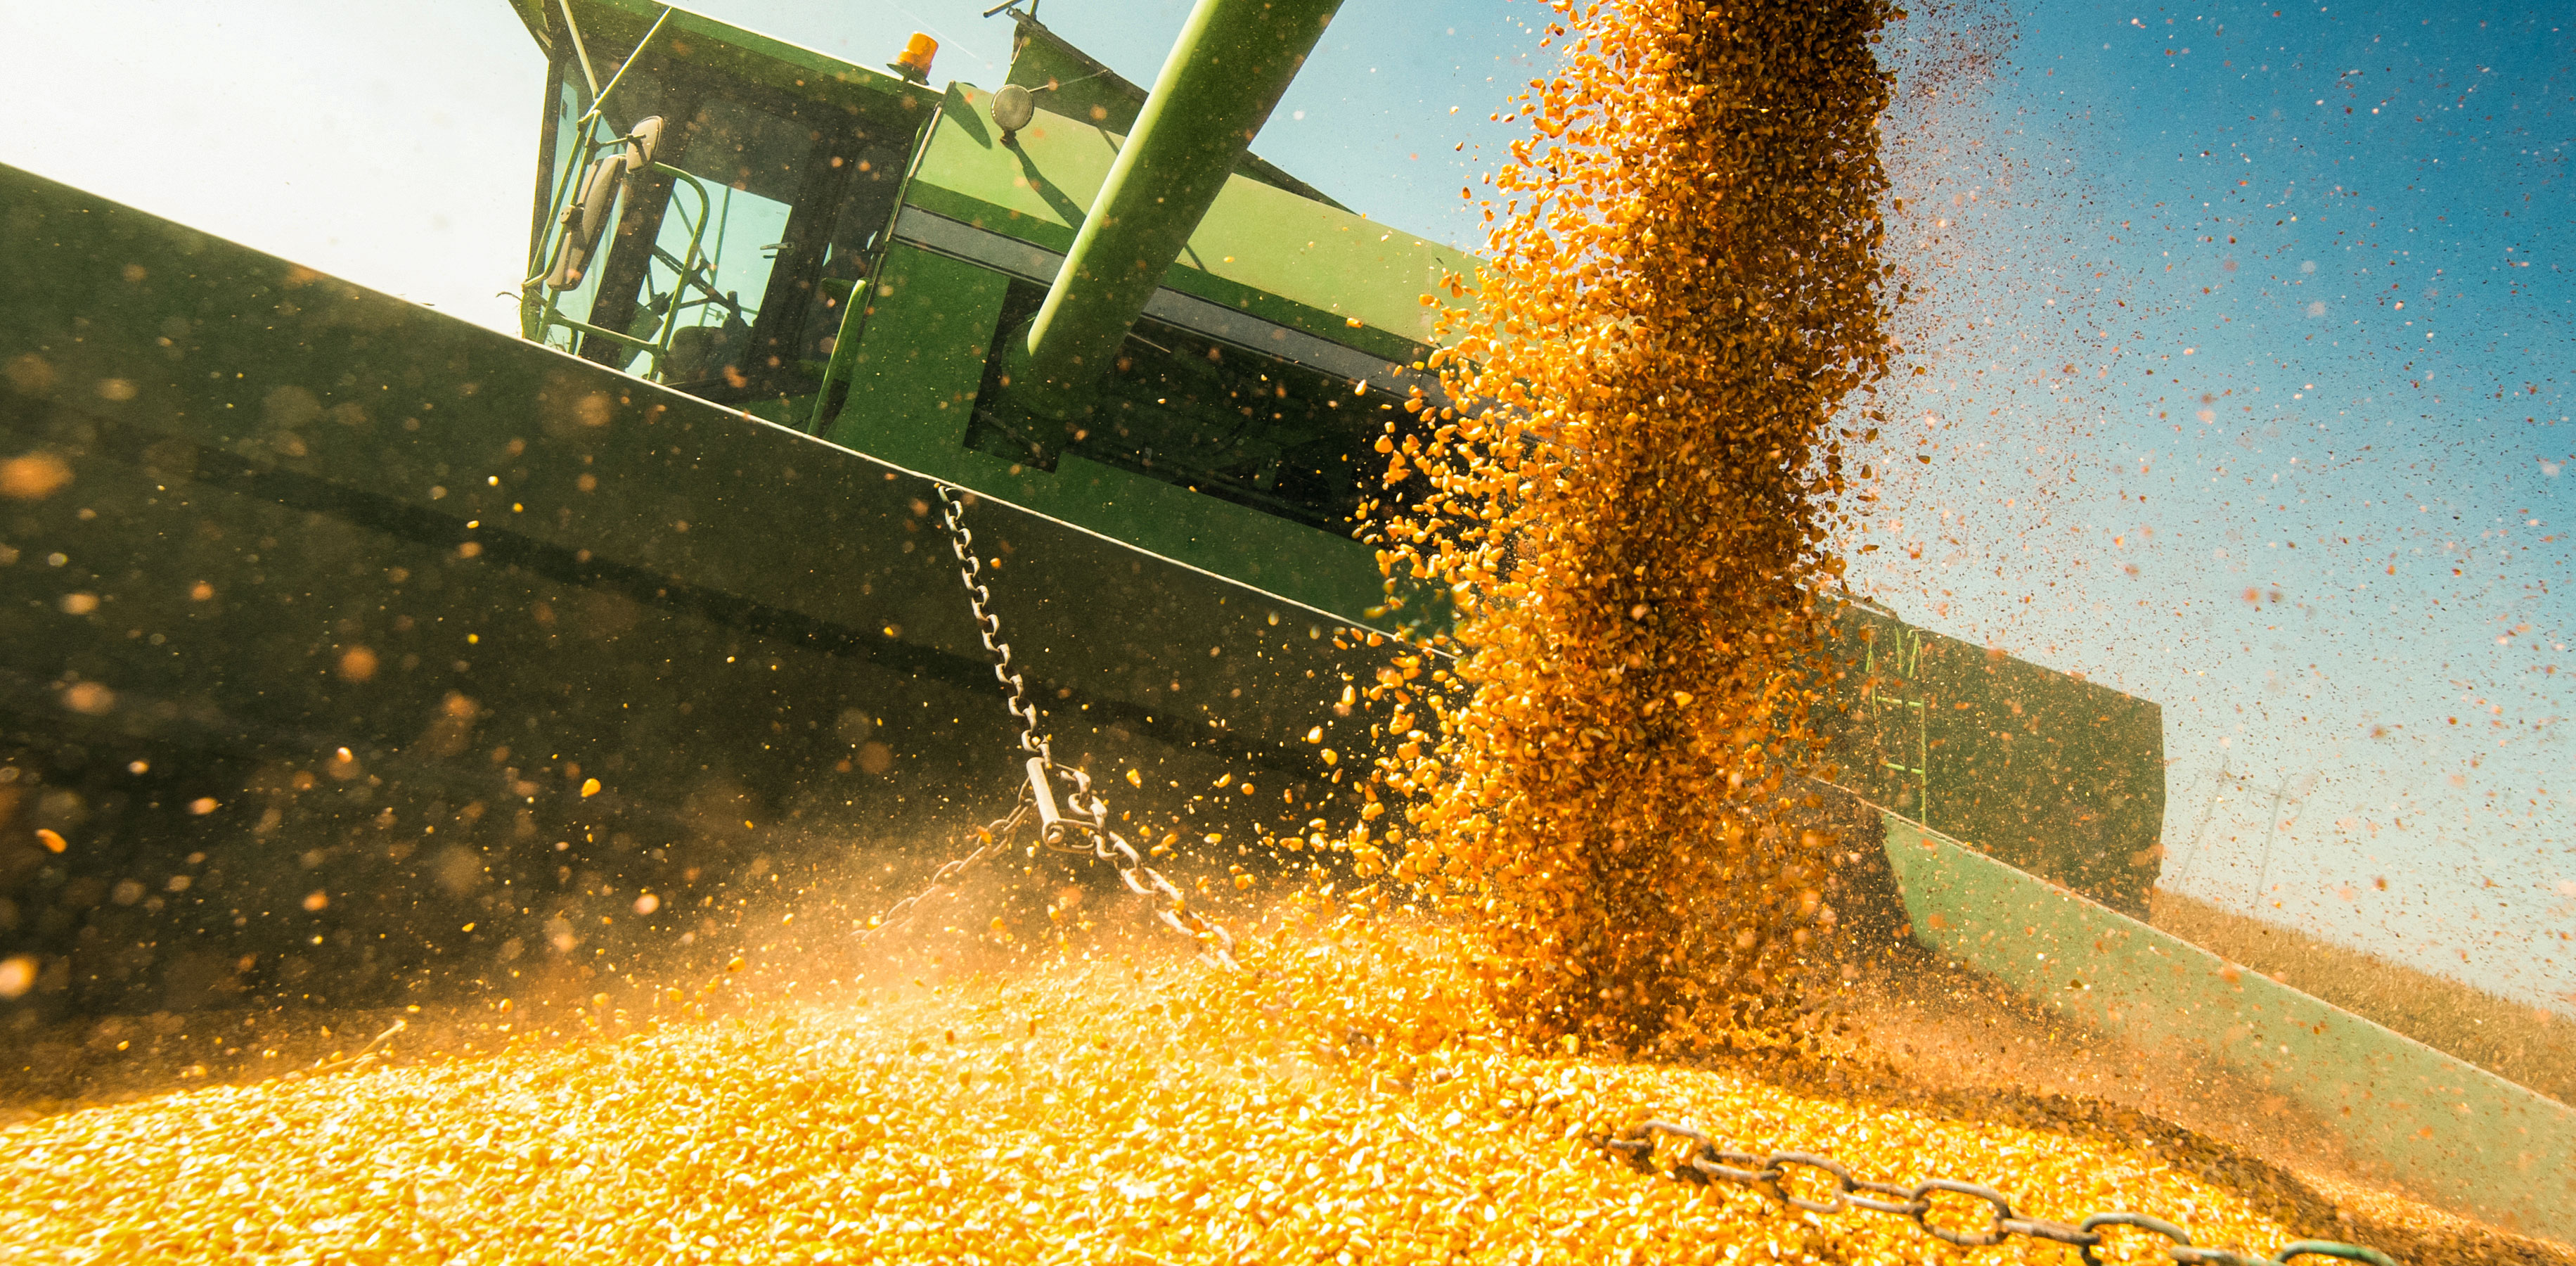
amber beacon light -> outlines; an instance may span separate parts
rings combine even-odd
[[[939,43],[927,33],[915,32],[910,37],[900,55],[889,66],[906,79],[916,83],[926,82]]]

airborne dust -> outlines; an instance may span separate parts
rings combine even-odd
[[[1078,942],[1051,964],[931,983],[884,972],[836,997],[774,986],[827,946],[813,937],[678,986],[566,1001],[548,1014],[451,1018],[486,1044],[474,1057],[403,1060],[369,1048],[298,1075],[64,1112],[7,1130],[0,1238],[20,1259],[362,1261],[2061,1261],[2056,1248],[1953,1249],[1890,1217],[1804,1217],[1744,1188],[1689,1188],[1604,1161],[1596,1140],[1649,1114],[1688,1120],[1748,1147],[1822,1151],[1881,1182],[1946,1177],[1996,1184],[2041,1218],[2134,1207],[2188,1223],[2198,1242],[2268,1251],[2303,1234],[2423,1231],[2435,1255],[2463,1256],[2499,1243],[2420,1209],[2353,1196],[2340,1211],[2305,1182],[2154,1119],[2066,1100],[1957,1098],[1906,1086],[1805,1008],[1837,959],[1836,840],[1806,812],[1819,690],[1835,664],[1819,599],[1837,587],[1836,517],[1872,493],[1870,385],[1889,363],[1876,123],[1889,89],[1872,47],[1889,5],[1568,3],[1547,31],[1563,70],[1506,104],[1531,130],[1493,180],[1489,266],[1447,289],[1446,402],[1396,440],[1372,529],[1398,593],[1442,593],[1457,615],[1446,640],[1408,649],[1369,692],[1385,737],[1367,817],[1342,842],[1349,870],[1324,869],[1238,937],[1239,975],[1182,962],[1169,941]],[[2162,1260],[2149,1242],[2126,1238],[2105,1259]],[[1934,1220],[1972,1227],[1978,1206],[1942,1201]]]

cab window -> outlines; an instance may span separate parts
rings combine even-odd
[[[662,135],[651,166],[626,178],[614,225],[605,232],[577,285],[553,295],[531,334],[552,346],[712,400],[741,404],[811,395],[820,383],[852,296],[859,290],[891,214],[911,133],[906,119],[873,119],[855,108],[805,100],[687,66],[657,64],[649,54],[619,82],[585,138],[579,124],[589,105],[578,68],[558,71],[547,166],[551,207],[563,207],[597,155],[620,152],[621,139],[646,117],[662,119]],[[540,225],[549,244],[563,236],[559,225]]]

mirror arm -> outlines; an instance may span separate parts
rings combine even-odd
[[[549,290],[544,291],[544,297],[535,314],[533,328],[526,336],[533,342],[542,342],[546,331],[563,318],[559,314],[560,292]]]
[[[556,180],[556,190],[548,206],[547,219],[534,256],[530,261],[532,272],[520,284],[523,338],[540,342],[554,319],[560,292],[544,283],[555,272],[563,254],[571,248],[574,232],[570,210],[577,195],[580,173],[586,171],[601,146],[589,128],[582,131],[565,157],[565,167]]]
[[[532,273],[519,284],[523,292],[543,281],[552,270],[560,245],[563,213],[566,202],[573,196],[578,173],[586,169],[598,146],[596,138],[585,132],[575,138],[578,142],[565,157],[565,167],[556,178],[554,195],[548,207],[545,233],[540,239],[538,251],[530,262]],[[538,336],[534,330],[525,335],[532,339]]]
[[[674,11],[666,6],[605,87],[597,88],[592,106],[577,126],[585,125],[600,117],[606,101]],[[591,73],[585,63],[585,74]]]
[[[577,172],[586,170],[595,141],[575,147],[571,168],[560,181],[557,195],[550,207],[547,226],[536,258],[531,261],[535,271],[520,284],[523,338],[541,342],[547,329],[554,325],[561,292],[544,284],[555,271],[562,254],[570,248],[574,230],[565,213]]]
[[[600,146],[594,128],[577,125],[574,143],[563,157],[562,167],[555,175],[553,195],[547,210],[546,227],[529,262],[531,273],[519,285],[524,296],[552,271],[557,251],[564,207],[574,195],[579,173],[585,170]],[[541,336],[544,324],[540,318],[531,326],[532,315],[524,310],[532,305],[523,302],[523,336],[533,340]]]

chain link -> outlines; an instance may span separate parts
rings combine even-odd
[[[1114,865],[1125,888],[1152,904],[1157,922],[1194,942],[1203,954],[1227,970],[1235,970],[1232,936],[1220,925],[1193,909],[1184,893],[1150,865],[1132,844],[1110,827],[1108,807],[1083,769],[1057,764],[1039,724],[1039,708],[1028,698],[1024,677],[1012,668],[1012,650],[1001,637],[1000,619],[989,611],[990,589],[979,579],[983,565],[974,550],[960,489],[935,483],[942,515],[981,642],[994,659],[994,675],[1006,693],[1006,706],[1020,726],[1018,746],[1025,759],[1025,779],[1013,812],[976,832],[977,847],[942,867],[923,891],[898,903],[863,932],[862,941],[904,920],[917,906],[983,860],[1010,847],[1019,831],[1034,823],[1038,845],[1059,852],[1086,856]]]
[[[1000,620],[986,609],[991,597],[988,587],[979,579],[982,565],[973,548],[973,535],[964,522],[965,507],[957,489],[945,484],[935,484],[942,519],[968,595],[970,609],[985,650],[994,657],[994,675],[1006,692],[1006,706],[1020,726],[1019,747],[1025,753],[1053,765],[1049,744],[1039,730],[1039,709],[1027,698],[1023,675],[1012,670],[1012,651],[1007,642],[1000,640]]]
[[[977,845],[972,851],[943,865],[923,890],[898,902],[875,920],[862,932],[859,940],[864,943],[883,931],[903,925],[915,909],[932,896],[949,887],[979,863],[1003,850],[1026,822],[1032,810],[1031,798],[1024,787],[1018,802],[1009,814],[975,830]]]
[[[1784,1151],[1761,1154],[1727,1149],[1697,1129],[1663,1120],[1646,1120],[1596,1142],[1642,1171],[1702,1185],[1719,1179],[1751,1188],[1801,1210],[1835,1216],[1854,1209],[1905,1217],[1930,1236],[1951,1244],[1972,1247],[1994,1246],[2016,1236],[2074,1246],[2087,1266],[2101,1266],[2093,1250],[2105,1243],[2104,1229],[2121,1226],[2166,1237],[2170,1259],[2186,1266],[2272,1266],[2309,1256],[2395,1266],[2395,1259],[2374,1249],[2336,1242],[2303,1240],[2291,1243],[2269,1258],[2257,1258],[2221,1249],[2193,1246],[2183,1227],[2142,1214],[2119,1212],[2093,1214],[2074,1226],[2016,1214],[2008,1197],[1987,1186],[1948,1179],[1929,1179],[1910,1186],[1858,1180],[1841,1162],[1809,1153]],[[1984,1203],[1987,1212],[1984,1226],[1961,1231],[1933,1223],[1931,1198],[1936,1192],[1965,1196]],[[1823,1200],[1801,1194],[1783,1179],[1793,1168],[1810,1168],[1831,1177],[1834,1185]],[[1655,1165],[1658,1136],[1677,1138],[1688,1146],[1669,1170]]]

